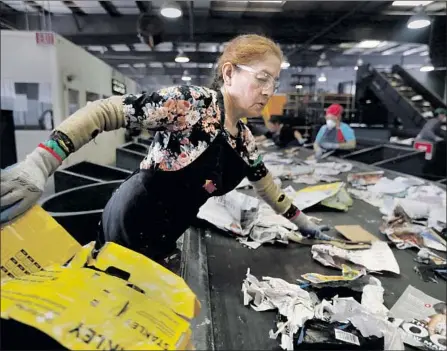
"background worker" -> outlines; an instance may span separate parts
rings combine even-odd
[[[325,119],[327,124],[321,127],[317,135],[314,143],[315,157],[317,158],[325,152],[333,150],[351,150],[356,148],[356,142],[355,133],[351,127],[345,123],[341,122],[343,107],[338,104],[332,104],[327,109]]]
[[[434,111],[434,118],[429,119],[424,125],[422,129],[419,133],[416,138],[417,139],[433,142],[438,142],[444,140],[446,136],[446,131],[441,128],[442,124],[446,124],[447,115],[446,117],[447,111],[443,108],[439,108]]]
[[[105,242],[115,242],[159,262],[170,255],[176,248],[176,241],[188,228],[196,218],[200,208],[211,196],[221,196],[233,190],[246,176],[264,200],[277,212],[295,224],[304,236],[321,238],[321,229],[294,205],[292,201],[275,183],[271,174],[265,166],[255,144],[254,137],[246,126],[239,120],[243,117],[259,116],[277,87],[283,56],[280,47],[269,39],[258,35],[242,35],[229,42],[218,61],[213,89],[197,86],[179,86],[162,89],[150,94],[116,96],[93,102],[74,113],[52,132],[49,139],[40,145],[21,162],[1,172],[1,222],[5,223],[15,218],[33,206],[41,195],[47,179],[61,164],[63,160],[96,137],[99,133],[123,128],[158,131],[148,155],[133,174],[118,187],[105,207],[100,224],[96,248],[100,249]]]
[[[268,138],[270,138],[274,141],[275,145],[282,148],[288,146],[299,145],[303,145],[306,140],[304,139],[299,131],[295,130],[290,126],[283,123],[280,116],[274,115],[269,119],[268,125],[269,131],[264,135]]]

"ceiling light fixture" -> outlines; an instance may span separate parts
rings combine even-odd
[[[303,85],[299,84],[294,87],[297,89],[302,89],[303,87]]]
[[[160,12],[162,16],[166,17],[167,18],[177,18],[181,16],[182,15],[182,11],[178,3],[174,1],[166,1],[161,8]]]
[[[410,18],[407,24],[407,28],[412,29],[419,29],[424,28],[430,25],[431,21],[430,17],[426,14],[422,7],[420,7],[414,15],[410,17]]]
[[[283,59],[285,60],[281,63],[281,69],[286,69],[290,67],[290,64],[287,59]]]
[[[179,52],[175,59],[175,62],[180,63],[188,63],[190,61],[189,57],[184,54],[183,52]]]
[[[375,48],[380,45],[381,41],[377,40],[365,40],[358,43],[357,47],[360,48],[369,48],[367,49]]]
[[[425,6],[433,2],[434,1],[394,1],[392,4],[392,6],[411,7],[421,6]]]
[[[355,66],[354,69],[356,72],[358,70],[358,66]]]
[[[431,64],[426,64],[420,68],[420,71],[423,72],[429,72],[434,70],[434,66]]]
[[[189,75],[187,70],[185,70],[181,78],[183,82],[184,81],[191,81],[192,78]]]
[[[318,82],[326,82],[327,80],[327,79],[324,73],[321,73],[321,74],[318,79]]]
[[[113,44],[109,46],[115,51],[119,52],[130,51],[130,48],[125,44]]]

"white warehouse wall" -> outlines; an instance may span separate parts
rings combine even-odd
[[[59,66],[61,83],[62,84],[65,97],[65,102],[64,111],[67,116],[69,112],[68,105],[68,89],[73,89],[79,91],[80,101],[80,106],[85,106],[86,102],[86,92],[97,93],[101,96],[112,96],[112,91],[111,82],[113,78],[125,84],[127,88],[127,93],[138,93],[140,89],[137,83],[116,70],[81,47],[76,45],[57,34],[56,47],[56,53]],[[66,78],[69,76],[73,77],[71,81]]]
[[[85,106],[87,102],[86,97],[87,92],[98,94],[100,97],[112,95],[112,86],[111,82],[113,77],[126,85],[127,93],[138,93],[140,89],[137,83],[114,69],[84,49],[76,45],[62,37],[57,35],[56,38],[56,52],[59,70],[60,83],[62,87],[61,91],[61,98],[63,102],[63,107],[64,115],[61,120],[69,117],[68,90],[71,89],[79,91],[79,107]],[[106,132],[101,134],[93,141],[83,147],[77,152],[64,161],[64,167],[84,160],[100,164],[115,164],[115,148],[123,144],[125,131],[122,129],[116,131]],[[70,82],[66,77],[71,76]]]
[[[18,100],[15,96],[14,89],[14,83],[38,83],[51,85],[51,97],[48,98],[52,104],[54,125],[58,125],[69,115],[68,104],[68,88],[79,90],[79,108],[86,105],[86,91],[98,94],[102,97],[112,95],[111,82],[112,77],[126,84],[128,93],[137,93],[141,89],[135,82],[121,74],[82,48],[55,34],[55,45],[37,45],[36,40],[36,32],[16,31],[7,31],[1,30],[1,68],[2,108],[16,110]],[[124,129],[116,131],[103,133],[66,160],[63,166],[67,166],[85,160],[101,164],[115,164],[115,147],[124,143]],[[41,142],[47,139],[50,132],[49,130],[16,130],[15,134],[17,147],[17,155],[19,162]],[[70,82],[66,80],[67,75],[71,75],[75,78]],[[5,94],[11,98],[5,100]],[[8,102],[9,106],[4,105],[4,101]]]

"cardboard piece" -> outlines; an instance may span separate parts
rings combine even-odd
[[[41,207],[36,205],[19,218],[1,228],[1,280],[8,278],[16,278],[28,274],[37,272],[48,266],[65,263],[81,249],[81,245]]]
[[[353,242],[359,242],[366,243],[375,241],[379,240],[378,238],[358,225],[341,225],[339,226],[335,226],[334,228],[347,239]]]

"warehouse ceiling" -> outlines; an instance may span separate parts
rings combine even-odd
[[[134,1],[130,0],[94,1],[6,1],[1,1],[1,24],[3,29],[35,30],[54,31],[87,50],[145,86],[165,85],[179,82],[186,69],[197,83],[205,83],[212,74],[213,66],[226,41],[241,33],[260,33],[268,35],[281,44],[291,66],[287,71],[291,72],[304,67],[355,67],[360,58],[363,62],[383,67],[398,63],[409,65],[422,65],[427,59],[430,27],[417,30],[407,30],[406,24],[410,16],[416,12],[415,2],[401,1],[399,7],[394,1],[216,1],[202,0],[177,2],[182,10],[182,17],[175,19],[168,19],[161,16],[160,11],[164,1]],[[419,1],[428,15],[446,19],[446,1]],[[178,63],[174,60],[180,51],[188,57],[190,62]]]

